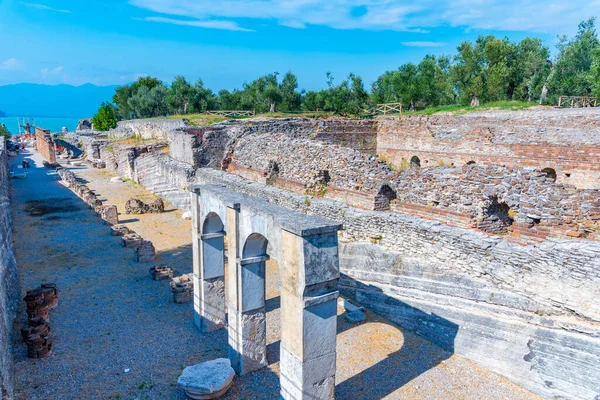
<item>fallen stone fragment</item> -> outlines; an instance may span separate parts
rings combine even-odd
[[[345,318],[348,322],[355,323],[361,322],[365,320],[366,316],[364,312],[360,310],[355,310],[357,311],[347,312],[345,314]]]
[[[179,277],[174,278],[170,284],[173,300],[177,304],[182,304],[193,300],[193,282],[191,278],[190,274],[186,274]]]
[[[365,308],[361,306],[357,306],[351,303],[349,300],[345,299],[340,299],[339,302],[339,304],[343,306],[346,312],[350,312],[357,311],[357,310],[364,311]]]
[[[178,386],[184,390],[187,396],[193,399],[214,399],[220,397],[225,394],[232,384],[235,374],[229,359],[221,358],[184,368],[182,375],[178,379]]]
[[[157,198],[149,207],[149,212],[154,213],[163,213],[165,208],[165,206],[163,201],[161,198]]]
[[[110,180],[111,183],[123,183],[123,179],[120,177],[112,177]]]
[[[174,274],[174,270],[168,266],[164,265],[166,266],[155,266],[151,268],[150,269],[150,274],[153,280],[159,281],[173,278]]]
[[[103,220],[107,223],[113,225],[117,224],[119,223],[118,216],[118,211],[116,206],[114,205],[106,205],[108,206],[103,206],[100,211],[100,215]]]
[[[184,212],[182,215],[182,219],[186,220],[190,220],[192,219],[192,215],[191,212],[187,211],[189,212]]]
[[[130,230],[126,226],[118,224],[116,225],[111,226],[111,232],[113,236],[124,236],[130,234]]]
[[[136,260],[139,262],[150,262],[154,261],[155,257],[155,249],[151,241],[144,240],[136,249]]]
[[[136,234],[127,234],[123,236],[123,246],[129,248],[137,249],[141,244],[143,242],[143,238],[140,235]]]

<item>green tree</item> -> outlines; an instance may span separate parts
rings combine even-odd
[[[484,93],[483,69],[481,49],[469,42],[465,41],[458,46],[458,53],[455,57],[455,62],[453,70],[452,68],[453,77],[459,97],[460,102],[464,104],[478,105]]]
[[[372,87],[372,98],[375,103],[381,103],[402,102],[406,108],[412,109],[451,103],[455,100],[450,77],[450,58],[445,56],[437,58],[432,55],[428,55],[417,65],[410,63],[404,64],[395,71],[388,71],[381,75],[374,83]]]
[[[129,106],[137,117],[142,118],[148,118],[152,117],[163,116],[167,114],[168,109],[166,100],[167,96],[167,89],[163,84],[149,89],[145,86],[140,87],[135,94],[128,101]]]
[[[94,128],[99,131],[107,131],[116,127],[118,119],[116,108],[112,104],[108,102],[103,102],[98,110],[94,116],[93,115],[92,121]]]
[[[544,45],[541,39],[526,37],[517,44],[515,59],[516,57],[515,68],[513,69],[514,83],[514,87],[512,99],[523,101],[529,101],[541,99],[544,85],[550,73],[551,68],[548,60],[550,55],[548,47]]]
[[[304,96],[302,100],[302,110],[307,111],[324,111],[326,106],[325,101],[324,91],[308,91]]]
[[[241,92],[237,90],[230,92],[226,89],[222,89],[218,94],[216,101],[218,109],[223,110],[242,110],[242,105]]]
[[[339,85],[334,85],[334,77],[329,71],[327,74],[327,81],[328,89],[322,91],[317,95],[310,94],[310,97],[315,100],[319,100],[322,104],[324,111],[330,111],[345,116],[356,116],[361,114],[368,105],[370,101],[369,95],[364,88],[363,80],[358,76],[351,74]]]
[[[287,72],[284,76],[280,86],[281,94],[281,104],[280,109],[283,111],[296,111],[301,109],[302,98],[302,94],[297,91],[298,87],[298,83],[297,78],[292,72]]]
[[[595,50],[593,56],[591,70],[591,77],[593,88],[593,93],[596,97],[600,97],[600,48]]]
[[[4,124],[0,124],[0,137],[3,137],[7,139],[7,140],[11,138],[11,134],[10,133]]]
[[[215,109],[217,106],[217,101],[213,93],[210,89],[204,87],[203,81],[199,79],[194,86],[193,89],[192,108],[193,112],[203,112],[207,110]]]
[[[142,117],[140,115],[136,115],[135,111],[130,104],[130,99],[138,94],[137,93],[141,88],[145,88],[149,91],[158,86],[163,86],[162,82],[156,78],[152,77],[141,77],[130,85],[124,85],[117,88],[116,89],[112,99],[117,109],[117,113],[120,119],[129,119],[138,117]]]
[[[600,42],[596,33],[595,24],[595,17],[588,20],[581,22],[578,27],[578,32],[573,39],[569,39],[565,36],[561,37],[557,46],[559,53],[554,68],[551,81],[549,83],[549,90],[552,100],[555,101],[558,96],[562,95],[575,96],[592,94],[591,93],[595,85],[592,71],[593,57],[597,50],[600,46]]]
[[[167,99],[168,108],[171,113],[178,114],[187,114],[188,108],[195,98],[195,90],[186,80],[183,76],[176,76],[167,91],[166,101]]]

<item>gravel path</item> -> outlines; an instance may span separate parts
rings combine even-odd
[[[17,399],[185,399],[184,394],[176,386],[176,381],[184,366],[220,357],[227,357],[227,337],[225,329],[202,336],[195,328],[192,320],[193,304],[175,305],[171,300],[167,281],[155,282],[149,279],[148,269],[152,264],[136,263],[131,250],[121,247],[120,238],[111,236],[109,229],[85,204],[59,182],[55,172],[42,168],[40,155],[26,155],[32,162],[29,178],[12,182],[15,219],[15,239],[23,293],[43,282],[54,282],[59,286],[59,307],[50,314],[55,353],[43,360],[29,360],[17,330],[27,321],[24,305],[15,327],[15,342]],[[534,395],[459,356],[452,355],[369,311],[367,324],[353,325],[346,322],[340,311],[338,322],[338,359],[336,397],[342,399],[538,399]],[[180,219],[181,213],[169,206],[166,213],[158,215],[120,216],[127,226],[155,243],[159,259],[156,264],[169,264],[180,274],[191,272],[191,222]],[[269,367],[235,380],[225,399],[278,399],[279,295],[277,289],[277,263],[268,264],[267,315]],[[120,184],[109,183],[110,175],[103,171],[82,168],[74,171],[109,204],[116,204],[122,212],[126,200],[132,196],[151,201],[153,196],[137,185],[128,182]],[[20,162],[22,156],[11,161]]]

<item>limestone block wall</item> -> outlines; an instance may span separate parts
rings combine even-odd
[[[188,127],[189,123],[185,120],[181,119],[152,119],[148,120],[143,119],[119,121],[116,130],[131,130],[134,136],[140,137],[144,139],[167,139],[168,132],[176,129]]]
[[[52,164],[56,163],[56,157],[54,143],[49,130],[38,127],[35,127],[36,147],[38,151],[48,162]]]
[[[16,316],[19,298],[19,285],[17,271],[17,267],[12,239],[12,230],[13,222],[10,204],[9,185],[8,162],[4,138],[0,138],[0,399],[12,399],[13,385],[13,364],[10,344],[11,340],[13,322]]]
[[[422,166],[434,166],[439,164],[460,166],[470,162],[489,165],[503,165],[516,167],[551,168],[555,170],[558,182],[574,185],[581,188],[600,188],[600,154],[598,150],[600,143],[600,111],[596,109],[576,109],[572,110],[530,110],[518,112],[497,112],[474,113],[456,116],[404,116],[400,118],[380,118],[378,123],[377,154],[397,166],[408,164],[413,157],[418,157]]]

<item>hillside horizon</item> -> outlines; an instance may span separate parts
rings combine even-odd
[[[0,86],[0,110],[5,113],[7,117],[35,117],[58,118],[81,118],[92,117],[102,102],[110,100],[117,85],[99,86],[89,83],[77,86],[66,84],[53,85],[32,83],[18,83]]]

